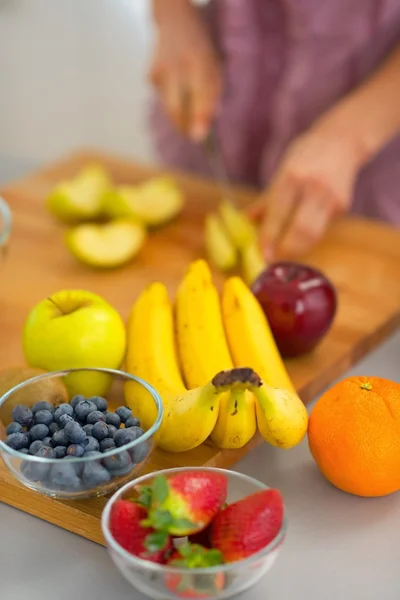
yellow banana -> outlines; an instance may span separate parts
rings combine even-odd
[[[236,276],[225,280],[222,296],[222,310],[225,328],[229,346],[234,362],[236,366],[249,366],[255,370],[265,382],[273,387],[287,389],[293,392],[296,391],[277,348],[274,338],[266,318],[259,303],[251,291],[241,278]]]
[[[175,345],[173,315],[172,308],[166,287],[161,283],[153,283],[143,291],[133,306],[128,323],[128,349],[126,359],[126,368],[128,372],[142,378],[155,387],[163,399],[166,393],[179,394],[186,390],[180,373]],[[125,385],[125,397],[127,405],[131,408],[147,430],[154,422],[157,415],[157,410],[149,394],[142,386],[135,382],[130,382]]]
[[[257,423],[259,431],[264,440],[273,445],[280,448],[287,449],[294,447],[302,441],[308,429],[308,414],[305,406],[297,394],[288,390],[274,388],[264,383],[260,387],[254,388],[254,394],[256,398],[256,407]]]
[[[219,371],[232,368],[233,366],[227,343],[222,320],[220,301],[217,290],[213,283],[210,270],[206,262],[202,260],[197,260],[191,264],[177,292],[175,312],[176,316],[176,328],[178,351],[185,381],[189,389],[199,387],[205,384]]]
[[[233,389],[222,395],[220,399],[218,419],[212,432],[210,438],[217,447],[225,449],[229,449],[242,448],[252,439],[256,432],[257,428],[255,409],[255,401],[253,393],[243,389]]]
[[[222,298],[222,311],[229,344],[236,366],[249,365],[265,382],[252,390],[256,398],[256,406],[257,426],[263,438],[273,445],[283,448],[293,447],[303,439],[308,426],[308,414],[289,377],[261,307],[251,291],[239,277],[233,277],[225,282]]]

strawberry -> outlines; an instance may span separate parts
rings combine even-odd
[[[277,536],[282,526],[284,509],[282,496],[277,489],[269,489],[251,495],[228,506],[219,513],[211,524],[211,541],[212,547],[221,551],[224,562],[234,562],[248,557],[264,548]]]
[[[142,523],[146,516],[146,510],[137,504],[128,500],[118,500],[112,507],[110,518],[110,530],[115,540],[127,551],[141,558],[157,563],[164,563],[166,560],[166,553],[171,547],[171,538],[162,532],[156,532],[151,528],[143,527]]]
[[[196,533],[206,528],[225,503],[227,494],[227,480],[225,476],[219,473],[203,471],[186,471],[167,478],[161,475],[155,477],[150,487],[142,488],[140,497],[137,501],[148,510],[148,517],[145,525],[158,530],[163,530],[171,535],[181,537]]]
[[[213,567],[222,564],[222,556],[219,551],[205,548],[197,544],[186,543],[181,546],[171,554],[167,564],[173,566],[183,568],[187,567],[187,573],[183,574],[177,573],[167,573],[165,577],[165,585],[172,593],[181,598],[206,598],[213,597],[223,589],[225,580],[224,574],[220,572],[205,574],[196,574],[195,568]]]

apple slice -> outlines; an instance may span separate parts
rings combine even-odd
[[[248,217],[239,210],[229,201],[224,200],[220,203],[219,210],[224,225],[234,245],[239,249],[249,245],[258,239],[256,230]]]
[[[250,286],[267,266],[267,264],[262,254],[258,241],[256,240],[251,243],[243,247],[240,253],[241,255],[241,268],[244,281]]]
[[[146,231],[144,227],[133,219],[118,219],[106,224],[81,224],[70,230],[66,236],[66,244],[73,255],[82,263],[101,268],[110,268],[119,266],[126,263],[136,255],[143,246],[146,238]]]
[[[232,269],[237,265],[238,259],[238,255],[237,250],[231,241],[218,214],[210,214],[205,217],[205,245],[207,254],[210,261],[219,269],[223,271],[228,271]]]
[[[99,165],[89,165],[81,170],[75,177],[69,180],[60,181],[52,190],[47,199],[47,207],[52,214],[61,220],[67,222],[72,222],[89,220],[97,217],[102,213],[103,196],[110,187],[111,183],[107,172]]]
[[[173,219],[181,212],[184,202],[184,198],[180,189],[176,183],[172,178],[164,176],[153,178],[142,184],[136,186],[128,185],[121,185],[107,194],[104,200],[107,214],[114,217],[133,216],[146,225],[152,227],[163,225]]]

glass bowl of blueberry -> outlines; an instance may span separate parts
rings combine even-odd
[[[0,401],[0,452],[5,463],[14,476],[25,486],[50,497],[66,499],[79,499],[109,494],[141,472],[154,447],[154,437],[161,425],[163,416],[162,400],[154,388],[139,378],[121,371],[109,369],[86,368],[45,373],[17,385],[4,394]],[[143,400],[155,405],[155,422],[146,430],[142,429],[140,422],[124,402],[124,389],[131,382],[139,384]],[[87,397],[80,394],[77,384],[80,374],[91,377],[95,374],[108,379],[110,384],[106,397],[95,396]]]

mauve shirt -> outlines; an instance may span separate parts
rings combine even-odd
[[[217,122],[222,151],[232,180],[259,186],[267,186],[289,142],[307,128],[324,112],[371,73],[400,41],[400,0],[212,0],[203,11],[211,32],[224,60],[225,91]],[[360,172],[354,193],[352,211],[369,217],[382,219],[400,226],[400,135],[395,138]],[[173,167],[211,176],[208,164],[200,148],[175,131],[165,114],[159,100],[155,100],[150,114],[156,148],[164,162]]]

